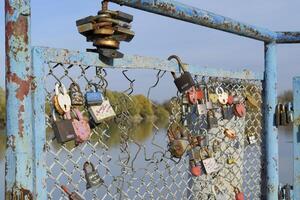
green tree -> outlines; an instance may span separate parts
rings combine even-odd
[[[151,116],[155,115],[154,114],[152,107],[152,105],[150,101],[143,95],[136,95],[135,97],[139,104],[141,109],[140,110],[140,115],[145,118]]]
[[[3,126],[2,129],[5,125],[6,119],[6,112],[5,97],[5,93],[4,89],[0,88],[0,129],[2,125]]]

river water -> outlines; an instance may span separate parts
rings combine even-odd
[[[284,184],[288,183],[292,185],[293,177],[293,172],[292,165],[293,167],[292,150],[292,135],[291,131],[280,129],[279,132],[279,158],[280,156],[279,162],[280,182]],[[4,130],[0,131],[0,177],[4,177],[5,173],[5,143]],[[149,123],[148,126],[137,129],[136,138],[137,139],[144,142],[144,144],[151,145],[152,134],[146,133],[148,132],[153,130],[153,129],[149,127]],[[0,181],[0,200],[4,199],[4,178],[1,178]],[[110,141],[110,145],[112,146],[116,146],[118,142],[118,139],[113,139],[115,140]],[[111,151],[114,151],[115,148],[112,148]],[[143,133],[142,136],[138,133]],[[147,148],[151,148],[150,146]]]

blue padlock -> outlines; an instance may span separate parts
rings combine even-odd
[[[93,84],[93,85],[95,89],[96,90],[92,90],[88,92],[87,91],[85,95],[86,103],[89,105],[98,105],[102,104],[102,103],[104,99],[102,92],[99,92],[96,84]]]

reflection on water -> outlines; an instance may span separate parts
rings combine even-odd
[[[280,158],[279,160],[280,182],[286,184],[284,183],[288,183],[292,184],[293,176],[293,172],[292,165],[293,167],[292,148],[292,135],[290,130],[279,129],[279,154]],[[134,126],[131,128],[129,137],[133,138],[132,139],[141,143],[149,143],[152,138],[152,134],[156,132],[156,130],[153,126],[153,123],[150,121],[144,121],[144,122]],[[117,148],[120,142],[120,134],[119,130],[116,125],[110,127],[109,134],[110,132],[110,137],[105,137],[105,134],[101,135],[103,140],[107,146],[112,148],[112,151]],[[5,160],[4,162],[5,156],[5,141],[4,130],[0,131],[0,176],[3,177],[5,173],[4,168]],[[4,177],[0,181],[0,199],[4,199],[4,192]],[[50,130],[47,134],[47,137],[53,137],[53,134]],[[91,138],[93,140],[98,140],[99,136]],[[160,127],[164,127],[163,123]],[[72,148],[71,144],[69,148]]]

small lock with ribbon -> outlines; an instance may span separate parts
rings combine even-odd
[[[57,83],[55,86],[55,94],[52,101],[53,101],[53,104],[57,112],[62,115],[65,113],[69,112],[71,108],[71,99],[69,95],[68,94],[67,90],[63,84],[61,83]]]
[[[102,104],[102,103],[104,99],[102,92],[98,91],[98,88],[96,84],[91,84],[94,86],[94,90],[89,90],[91,91],[86,92],[85,97],[87,106],[88,105],[98,105]]]
[[[75,132],[71,118],[70,113],[71,112],[67,112],[64,116],[64,119],[57,121],[55,114],[55,113],[54,109],[52,113],[53,124],[52,126],[57,142],[62,144],[63,143],[76,139]]]
[[[116,116],[116,114],[108,99],[107,99],[103,101],[101,105],[95,105],[89,106],[88,110],[92,117],[95,123],[100,123],[100,122],[105,120],[110,119]]]
[[[98,172],[95,168],[93,164],[90,162],[85,162],[83,168],[85,174],[86,182],[87,182],[86,187],[88,189],[90,188],[99,186],[103,184],[105,182],[101,178]]]
[[[80,106],[84,104],[84,98],[82,93],[80,89],[80,87],[77,83],[73,82],[72,82],[69,87],[69,93],[71,100],[71,104],[75,106]]]
[[[178,56],[174,55],[171,55],[167,60],[176,59],[180,68],[183,72],[184,73],[179,76],[181,77],[176,77],[175,72],[171,72],[174,79],[174,82],[177,88],[180,93],[184,93],[185,92],[191,88],[195,85],[195,83],[190,73],[186,71],[185,70],[183,64]]]
[[[72,122],[75,132],[76,138],[76,143],[81,143],[88,140],[90,138],[91,132],[91,130],[88,121],[87,121],[84,119],[82,114],[80,110],[76,108],[73,110],[76,117],[76,118],[73,119]]]

